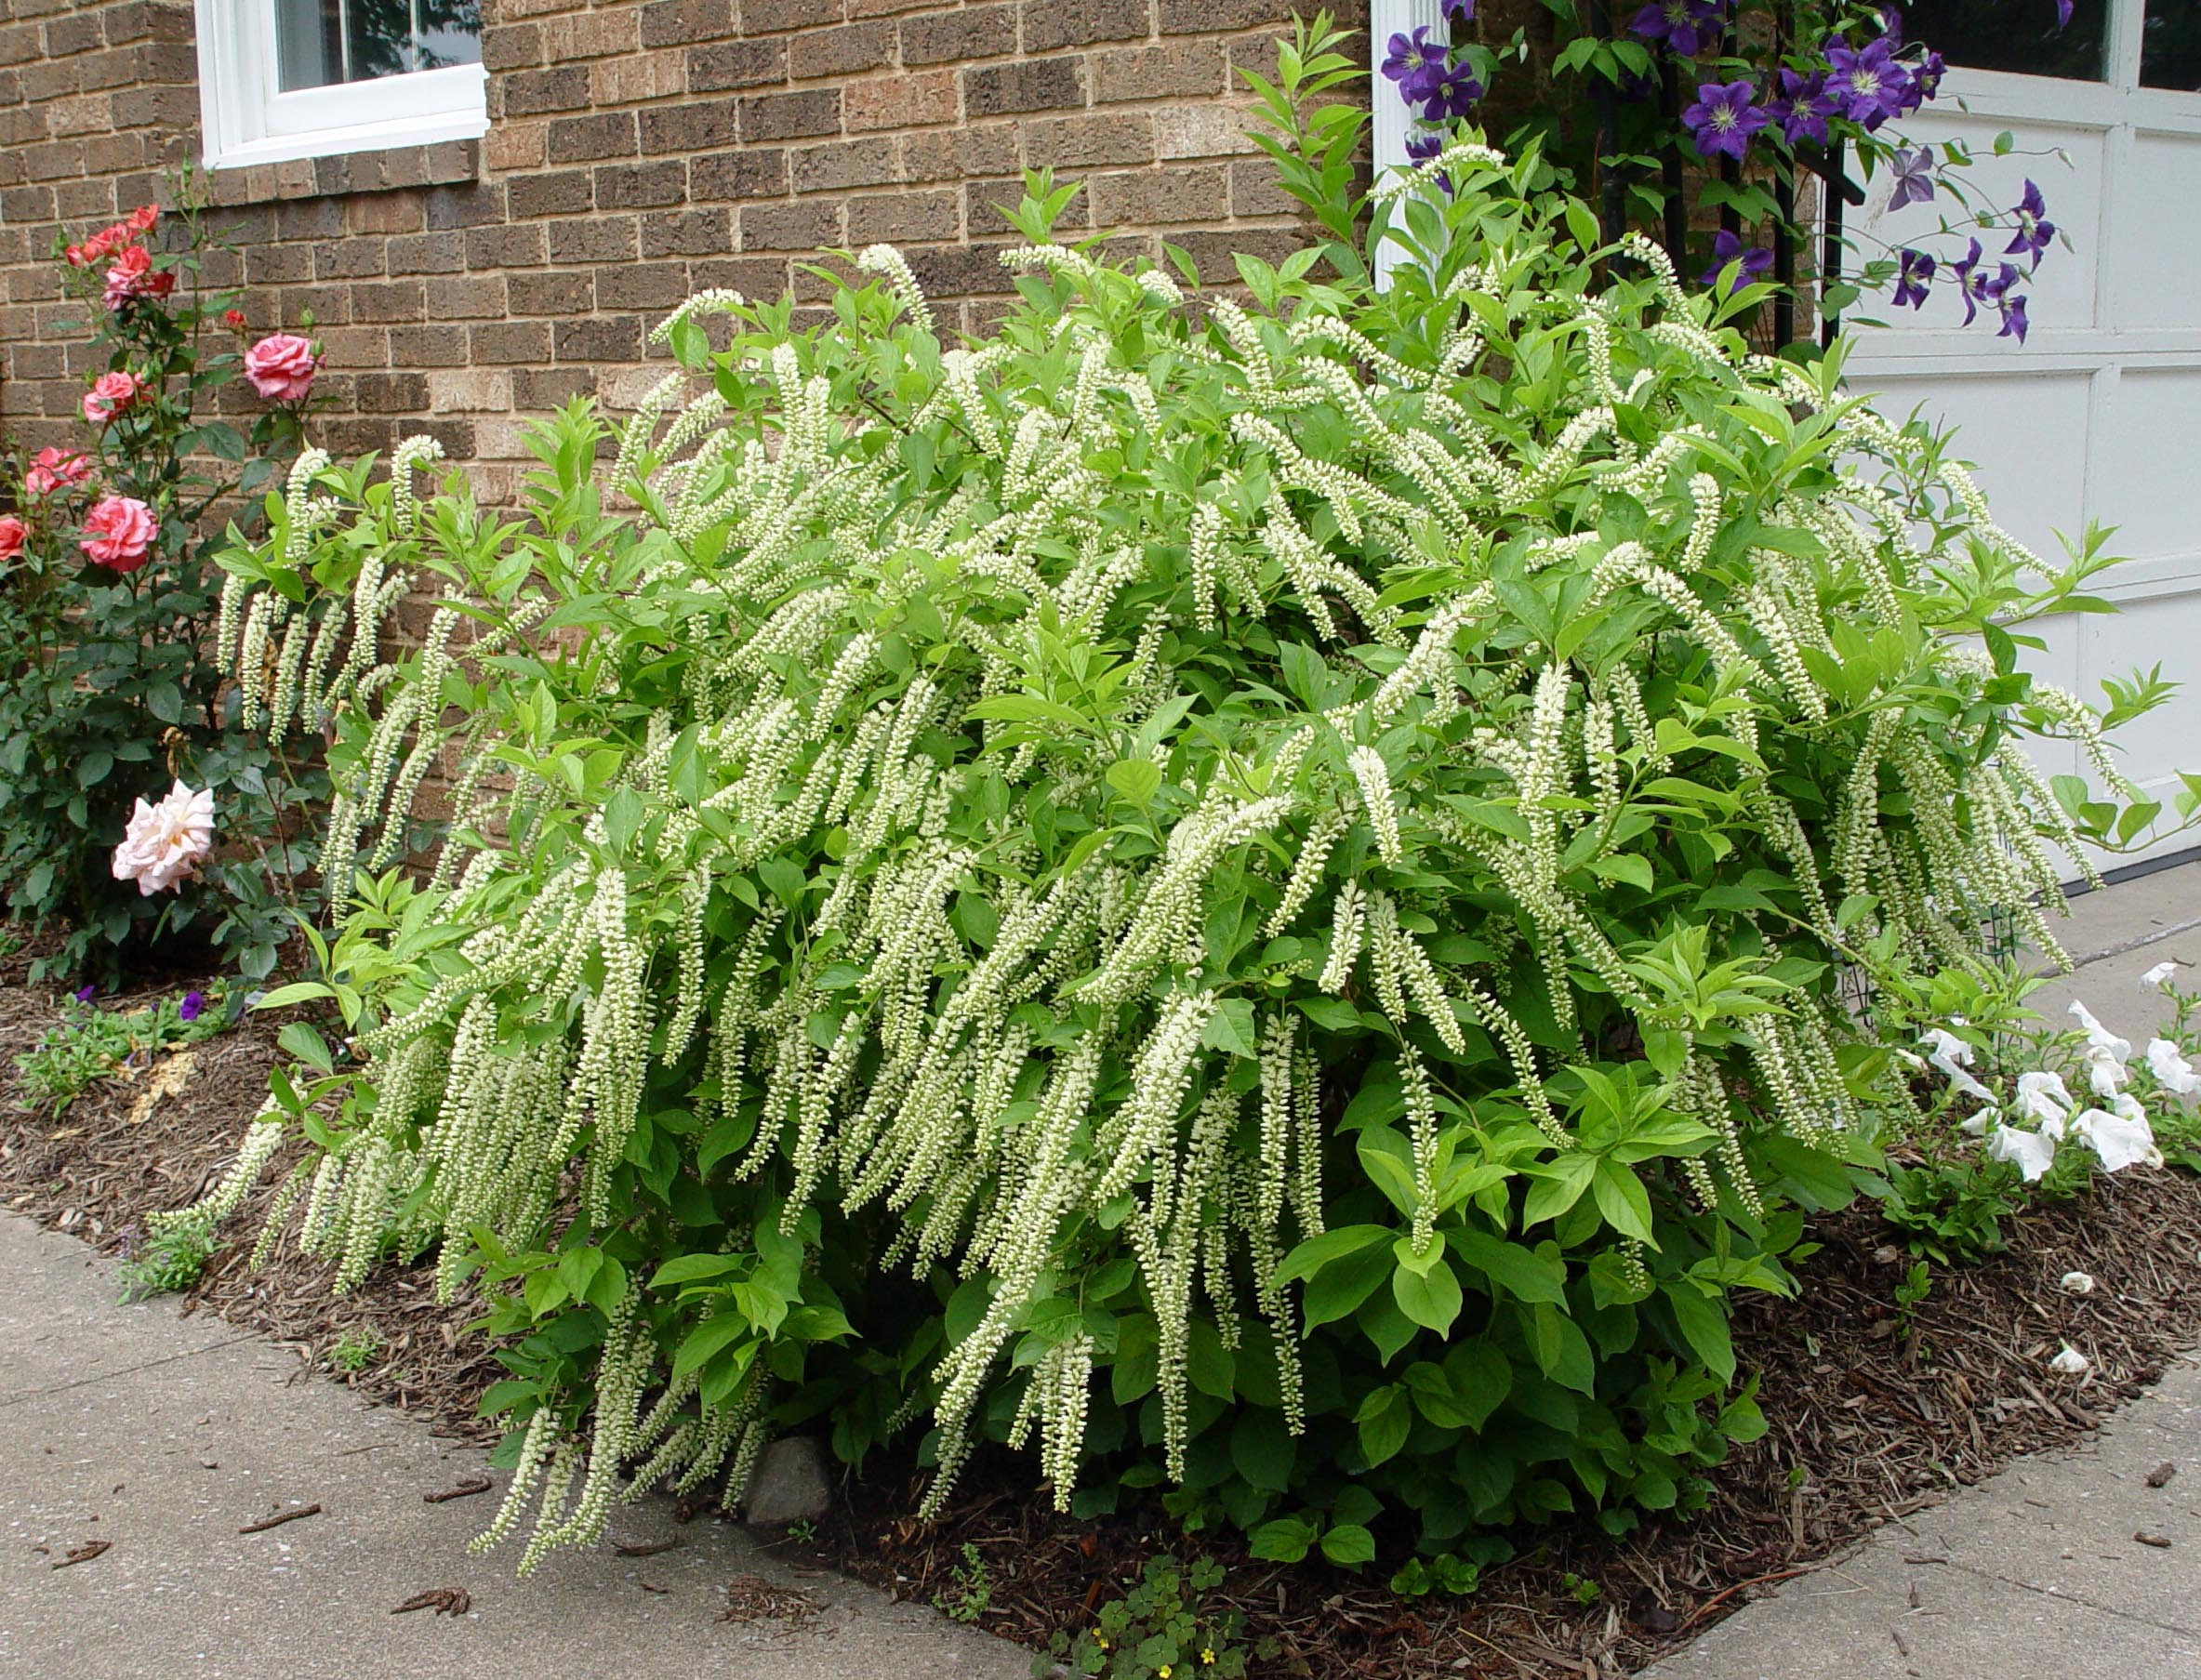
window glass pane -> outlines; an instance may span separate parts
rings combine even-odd
[[[2149,0],[2145,9],[2141,82],[2142,86],[2183,91],[2201,91],[2201,0]]]
[[[288,92],[481,60],[479,0],[274,0],[281,88]]]
[[[2059,28],[2055,0],[1918,0],[1904,10],[1904,35],[1942,52],[1952,66],[2088,81],[2105,81],[2108,0],[2076,0],[2071,23]]]

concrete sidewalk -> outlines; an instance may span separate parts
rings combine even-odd
[[[484,1471],[479,1451],[431,1437],[418,1422],[360,1403],[264,1338],[157,1303],[118,1307],[113,1268],[78,1241],[0,1214],[0,1680],[1010,1680],[1030,1674],[1029,1653],[842,1579],[781,1566],[741,1530],[709,1519],[675,1527],[668,1501],[656,1499],[614,1514],[612,1537],[627,1542],[676,1540],[675,1548],[643,1558],[619,1557],[607,1543],[583,1554],[553,1554],[529,1581],[514,1580],[517,1543],[479,1557],[463,1549],[494,1513],[497,1492],[431,1505],[421,1497]],[[818,1611],[799,1623],[720,1621],[730,1581],[755,1575],[815,1599]],[[464,1617],[391,1611],[417,1594],[460,1587],[472,1600]],[[246,1536],[238,1528],[305,1501],[321,1503],[322,1514]],[[54,1567],[73,1549],[103,1540],[112,1549],[73,1567]]]

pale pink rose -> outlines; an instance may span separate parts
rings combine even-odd
[[[82,408],[86,419],[96,425],[104,425],[134,405],[146,388],[145,381],[128,371],[114,371],[99,376],[83,400]]]
[[[245,351],[245,367],[248,381],[263,399],[280,402],[301,401],[309,395],[321,361],[310,340],[298,336],[278,333],[260,339]]]
[[[48,446],[38,451],[25,475],[25,488],[31,496],[44,497],[59,490],[82,484],[92,477],[96,466],[90,456],[79,451],[65,451],[58,447]]]
[[[13,515],[0,516],[0,561],[16,559],[21,552],[27,537],[27,528],[20,519]]]
[[[179,779],[156,806],[139,797],[123,840],[114,852],[112,867],[114,880],[136,880],[144,897],[165,889],[177,889],[211,850],[215,810],[211,790],[192,790]]]
[[[110,496],[96,503],[85,515],[78,545],[92,562],[124,575],[143,566],[158,527],[147,504],[136,498]]]

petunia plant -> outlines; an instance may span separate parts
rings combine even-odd
[[[1896,308],[1919,309],[1943,288],[1967,326],[1984,320],[2020,342],[2029,331],[2027,284],[2058,234],[2038,185],[2029,179],[2017,205],[1987,204],[1967,179],[1973,158],[1962,143],[1914,144],[1903,138],[1904,121],[1938,96],[1947,65],[1929,43],[1908,40],[1900,7],[1836,0],[1547,0],[1548,28],[1501,27],[1478,13],[1476,0],[1445,0],[1443,30],[1394,34],[1379,52],[1380,69],[1415,116],[1409,158],[1432,156],[1470,115],[1518,145],[1533,139],[1562,185],[1595,199],[1609,241],[1632,228],[1658,241],[1679,271],[1729,292],[1772,282],[1770,337],[1781,345],[1797,337],[1798,272],[1814,281],[1823,330],[1865,293],[1889,292]],[[1887,175],[1890,206],[1945,205],[1937,235],[1892,247],[1863,238],[1845,223],[1844,209],[1865,203],[1867,182]],[[2059,27],[2071,21],[2069,0],[2019,0],[2022,6],[2054,7]]]
[[[220,580],[206,549],[238,497],[254,497],[298,451],[318,360],[310,341],[280,333],[251,344],[237,300],[200,284],[206,231],[185,177],[173,211],[146,205],[79,240],[58,240],[54,259],[82,323],[91,367],[76,417],[59,441],[0,455],[0,893],[12,917],[61,925],[66,937],[39,971],[111,973],[158,937],[181,933],[212,945],[256,978],[271,970],[309,879],[305,801],[318,772],[236,726],[236,700],[210,656]],[[133,810],[180,782],[213,801],[221,845],[192,871],[162,875],[160,892],[142,892],[110,867]],[[257,396],[242,424],[222,417],[220,398],[242,377]]]

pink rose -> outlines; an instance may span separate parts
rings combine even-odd
[[[192,790],[179,779],[156,806],[138,798],[123,840],[113,854],[112,874],[118,880],[137,880],[143,897],[170,887],[180,892],[180,885],[211,849],[215,811],[211,790]]]
[[[25,488],[32,496],[43,497],[86,483],[93,475],[94,464],[89,456],[78,451],[65,451],[54,445],[38,451],[25,475]]]
[[[134,374],[124,370],[100,375],[83,400],[82,408],[86,419],[96,425],[104,425],[134,405],[146,388],[146,382]]]
[[[0,516],[0,561],[13,560],[21,554],[27,536],[27,528],[20,519],[13,515]]]
[[[153,269],[152,256],[140,245],[131,245],[120,251],[107,271],[103,299],[108,310],[118,311],[134,298],[165,297],[174,288],[174,272]]]
[[[309,394],[322,360],[310,341],[296,335],[279,333],[261,338],[245,351],[245,366],[247,378],[261,398],[277,402],[302,402]]]
[[[145,564],[157,528],[153,516],[144,501],[113,495],[97,502],[85,516],[78,544],[91,562],[121,574],[131,573]]]

